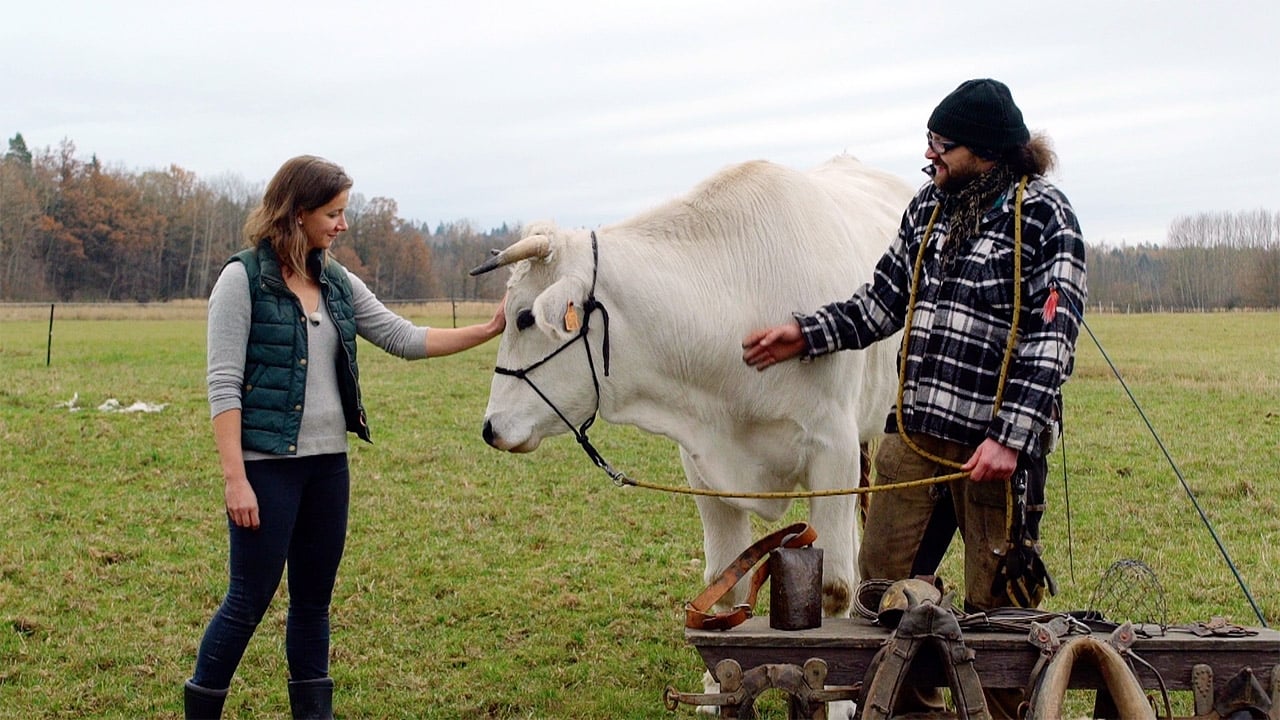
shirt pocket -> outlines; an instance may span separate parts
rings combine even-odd
[[[968,257],[960,280],[967,293],[967,303],[977,314],[985,314],[998,323],[1006,326],[1013,314],[1013,249],[1011,244],[986,235],[978,240]]]

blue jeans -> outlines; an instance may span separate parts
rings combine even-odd
[[[198,651],[192,682],[205,689],[227,689],[252,635],[266,613],[287,564],[289,601],[285,639],[287,663],[292,681],[327,677],[329,654],[329,608],[346,537],[349,502],[349,473],[346,453],[245,462],[246,476],[259,501],[260,526],[256,531],[240,527],[229,521],[229,590],[205,632]]]

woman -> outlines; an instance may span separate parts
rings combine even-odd
[[[285,644],[290,676],[288,689],[293,718],[332,718],[333,681],[329,676],[329,606],[346,535],[349,491],[347,431],[370,440],[358,381],[357,334],[390,354],[411,360],[446,355],[472,348],[500,334],[506,325],[501,303],[490,321],[461,328],[420,328],[386,308],[361,280],[330,258],[329,247],[348,228],[345,216],[352,181],[338,165],[317,157],[303,156],[286,161],[270,182],[260,206],[249,216],[245,229],[250,246],[227,261],[209,299],[207,386],[215,440],[224,479],[230,543],[228,592],[202,637],[192,678],[184,686],[186,718],[219,718],[230,682],[252,634],[266,612],[287,564],[289,599]]]

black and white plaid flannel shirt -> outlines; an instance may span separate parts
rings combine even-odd
[[[940,213],[928,241],[912,323],[902,402],[905,429],[972,446],[989,437],[1014,450],[1041,453],[1039,433],[1048,423],[1062,383],[1071,372],[1080,318],[1086,299],[1085,245],[1074,211],[1060,189],[1037,177],[1027,184],[1022,209],[1023,291],[1016,346],[999,415],[991,417],[1013,312],[1014,182],[983,216],[978,229],[951,267],[943,269],[941,250],[948,236],[948,219]],[[916,257],[934,209],[945,197],[931,182],[917,192],[904,214],[896,240],[877,264],[873,281],[859,289],[850,299],[825,306],[811,315],[797,315],[812,358],[838,350],[863,348],[904,328]],[[1059,292],[1057,313],[1047,322],[1042,312],[1051,289]]]

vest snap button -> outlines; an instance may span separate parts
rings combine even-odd
[[[302,410],[302,406],[299,404],[294,406],[295,411],[300,411]]]
[[[289,451],[292,452],[296,452],[297,449],[295,445],[290,445],[289,447]]]
[[[299,360],[299,364],[304,366],[308,363],[306,358],[303,358]]]

